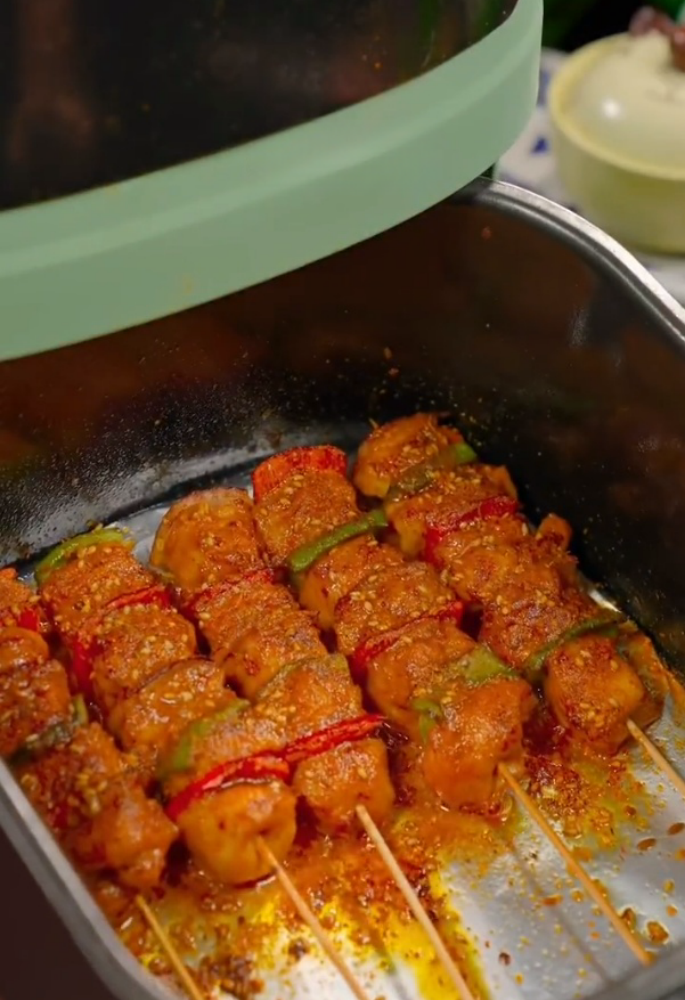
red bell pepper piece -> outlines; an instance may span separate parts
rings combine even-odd
[[[183,614],[195,620],[197,619],[197,607],[200,602],[206,599],[210,600],[223,594],[240,587],[264,584],[275,584],[279,582],[280,577],[277,572],[266,567],[251,571],[235,581],[228,581],[212,586],[206,587],[196,593],[183,607]]]
[[[518,500],[502,495],[487,498],[472,508],[462,513],[449,516],[443,520],[428,527],[424,543],[424,558],[429,562],[438,565],[439,561],[437,549],[448,536],[465,528],[470,527],[484,521],[496,520],[518,512],[520,505]]]
[[[103,610],[89,626],[88,630],[74,637],[68,644],[71,655],[71,669],[78,691],[89,700],[93,699],[92,677],[93,661],[97,651],[97,639],[93,638],[93,632],[101,621],[110,613],[121,608],[137,606],[157,606],[165,609],[171,606],[170,596],[164,585],[157,584],[130,593],[117,596],[107,603]]]
[[[27,606],[20,611],[17,617],[17,627],[38,633],[43,630],[44,620],[38,608],[34,606]]]
[[[166,587],[162,584],[155,584],[130,593],[119,595],[108,602],[104,607],[103,615],[115,610],[127,607],[146,605],[153,605],[163,608],[169,608],[171,604],[170,596]]]
[[[15,567],[5,567],[0,570],[0,583],[4,580],[17,584],[18,588],[25,591],[16,603],[12,601],[10,606],[0,611],[0,627],[10,627],[14,626],[31,631],[41,633],[47,629],[47,621],[42,609],[36,600],[32,600],[32,591],[25,585],[18,582],[18,573]],[[28,601],[20,610],[16,611],[16,604],[20,604],[24,600]]]
[[[452,620],[458,627],[463,616],[464,606],[461,601],[456,600],[441,608],[437,612],[425,614],[398,628],[390,630],[361,643],[353,653],[349,660],[351,672],[355,680],[359,683],[365,678],[369,663],[392,647],[402,636],[408,626],[420,621],[431,620]]]
[[[297,472],[333,471],[342,476],[346,476],[348,459],[344,451],[330,445],[297,447],[275,455],[259,465],[252,474],[252,481],[255,500],[260,501],[277,486],[281,484]]]
[[[291,773],[291,767],[286,761],[272,754],[263,754],[228,762],[218,765],[201,778],[187,786],[167,804],[166,811],[168,816],[174,823],[186,809],[199,799],[212,792],[217,791],[230,784],[242,781],[265,781],[273,779],[287,781]]]
[[[357,717],[340,721],[321,731],[301,738],[286,746],[282,752],[282,756],[291,766],[334,749],[346,743],[359,741],[370,735],[382,725],[384,719],[382,715],[367,713]]]
[[[92,701],[93,697],[92,677],[93,663],[95,652],[95,644],[92,640],[88,641],[77,635],[69,645],[71,656],[70,662],[71,670],[77,689],[87,700]]]
[[[266,751],[244,758],[218,765],[205,775],[187,786],[167,804],[166,813],[174,823],[188,807],[206,795],[235,783],[246,781],[266,781],[274,779],[286,782],[291,779],[294,768],[303,761],[332,750],[345,743],[358,741],[367,737],[385,721],[381,715],[366,714],[352,719],[344,720],[316,733],[303,737],[276,751]]]

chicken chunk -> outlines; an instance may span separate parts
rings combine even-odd
[[[264,855],[261,843],[265,844],[278,860],[283,860],[293,844],[296,832],[296,796],[290,789],[279,782],[252,784],[239,784],[212,794],[191,805],[179,818],[179,827],[191,853],[197,862],[208,874],[222,882],[239,885],[257,881],[271,873],[271,864]]]
[[[341,525],[357,519],[360,515],[353,486],[337,472],[329,471],[295,472],[255,505],[255,519],[266,548],[273,562],[284,563],[297,548],[322,536]]]
[[[561,589],[558,576],[550,569],[537,574],[535,579],[527,578],[519,583],[512,582],[502,588],[498,600],[485,608],[479,639],[506,663],[522,671],[538,653],[571,629],[599,613],[597,606],[588,596],[579,591]]]
[[[299,598],[301,605],[314,613],[317,626],[322,629],[330,629],[334,626],[336,609],[339,601],[359,585],[364,577],[388,567],[401,564],[403,560],[398,550],[388,545],[380,545],[373,536],[365,535],[335,547],[328,553],[319,558],[306,573],[299,589]]]
[[[237,697],[225,684],[223,668],[209,660],[191,659],[177,663],[145,685],[134,695],[116,704],[108,718],[108,727],[126,750],[135,751],[142,773],[149,778],[154,773],[159,759],[176,740],[187,726],[196,719],[211,715],[234,703]]]
[[[109,612],[92,635],[91,659],[93,688],[98,705],[107,714],[120,702],[139,690],[157,674],[174,663],[192,657],[196,651],[196,639],[194,627],[174,610],[150,605],[132,605]]]
[[[55,624],[63,637],[73,635],[82,630],[88,622],[98,617],[110,601],[152,586],[156,582],[153,574],[136,560],[126,544],[94,544],[79,549],[63,564],[55,568],[41,588],[41,596],[50,610]]]
[[[10,670],[0,670],[0,756],[8,757],[27,747],[49,728],[61,725],[67,730],[72,717],[72,704],[66,672],[59,662],[46,658],[28,665],[22,665]]]
[[[205,588],[237,580],[263,565],[262,553],[253,517],[253,506],[249,495],[242,489],[219,487],[193,493],[173,505],[166,514],[157,532],[151,556],[151,564],[173,578],[175,584],[189,597]]]
[[[335,628],[338,649],[345,655],[350,655],[365,641],[391,629],[396,628],[424,615],[438,611],[453,599],[450,591],[443,585],[434,569],[424,563],[403,563],[370,574],[364,578],[356,588],[338,603]]]
[[[644,686],[628,662],[617,654],[614,642],[610,639],[594,635],[587,635],[565,644],[550,655],[546,665],[543,685],[546,699],[560,723],[576,737],[598,751],[610,755],[615,753],[628,738],[627,721],[638,713],[647,696]]]
[[[411,468],[436,454],[448,445],[462,441],[461,435],[450,428],[439,425],[437,416],[433,414],[418,413],[412,416],[399,419],[379,427],[366,439],[359,449],[352,480],[363,495],[383,498],[394,483]]]
[[[443,718],[430,730],[423,758],[423,770],[428,783],[448,808],[485,807],[492,798],[496,787],[498,766],[501,761],[516,766],[522,762],[523,726],[533,712],[536,703],[532,690],[524,680],[503,678],[474,686],[462,683],[454,684],[442,697],[440,702]]]
[[[453,621],[426,619],[411,623],[386,636],[390,645],[365,664],[367,692],[382,713],[413,739],[419,740],[419,718],[411,702],[430,693],[439,683],[444,668],[462,658],[475,647],[474,641],[458,629]]]
[[[394,802],[395,793],[389,774],[386,748],[380,739],[370,739],[352,743],[348,743],[303,762],[297,769],[293,785],[294,792],[301,796],[315,817],[319,828],[328,832],[338,832],[354,822],[357,805],[364,805],[375,820],[380,823],[388,814]]]
[[[283,665],[305,658],[325,655],[326,650],[309,615],[300,609],[285,587],[261,582],[250,585],[247,581],[227,591],[208,595],[197,604],[198,621],[215,660],[222,665],[226,675],[246,697],[253,698]]]
[[[146,798],[138,781],[128,770],[128,763],[107,733],[95,722],[78,730],[70,743],[46,754],[20,771],[20,783],[31,801],[64,845],[84,867],[94,870],[115,870],[124,884],[143,889],[157,884],[161,877],[169,847],[178,834],[156,801]]]

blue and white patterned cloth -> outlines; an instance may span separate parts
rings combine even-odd
[[[552,77],[565,58],[565,54],[551,50],[543,50],[540,77],[540,87],[537,106],[527,126],[515,144],[501,159],[495,171],[496,178],[536,192],[573,210],[578,211],[557,176],[549,139],[549,121],[546,102],[548,86]],[[641,261],[676,299],[685,305],[685,257],[671,257],[637,254]]]

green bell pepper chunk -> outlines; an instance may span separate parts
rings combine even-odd
[[[566,644],[589,634],[602,634],[608,636],[616,636],[620,625],[624,622],[623,616],[613,611],[606,611],[592,618],[573,626],[529,656],[524,664],[522,673],[531,684],[539,684],[542,678],[542,672],[549,657]]]
[[[11,755],[7,763],[14,767],[23,766],[35,760],[45,753],[71,740],[76,730],[87,724],[89,720],[87,707],[83,696],[79,694],[72,699],[72,714],[70,719],[61,721],[50,726],[41,732],[28,738],[26,742]]]
[[[160,760],[157,773],[159,780],[163,781],[173,774],[189,770],[193,763],[193,752],[196,741],[201,740],[208,736],[211,732],[225,721],[249,708],[249,701],[239,699],[226,707],[211,715],[196,720],[188,725],[183,731],[178,741],[169,753]]]
[[[452,675],[463,679],[468,683],[474,686],[478,686],[498,678],[516,679],[519,675],[515,671],[500,660],[497,656],[484,646],[477,646],[467,654],[453,663],[449,669]]]
[[[122,530],[115,528],[102,528],[66,540],[48,553],[37,565],[35,569],[35,576],[39,585],[44,585],[52,572],[61,566],[76,552],[94,545],[130,545],[131,541]]]
[[[410,707],[419,714],[419,733],[421,741],[425,746],[431,731],[435,724],[443,720],[444,716],[443,710],[441,704],[435,698],[427,697],[419,697],[412,700]]]
[[[462,465],[477,461],[477,453],[464,441],[443,448],[434,455],[408,469],[389,489],[384,502],[387,504],[416,494],[427,488],[437,473],[441,471],[450,471]]]
[[[286,564],[289,571],[295,577],[309,569],[319,558],[341,544],[356,537],[372,532],[378,531],[388,526],[388,520],[382,508],[378,508],[354,521],[342,525],[312,542],[305,544],[294,551],[288,559]]]

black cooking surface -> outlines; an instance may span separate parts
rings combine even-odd
[[[125,179],[222,150],[304,122],[375,95],[424,73],[487,35],[510,14],[518,0],[182,0],[6,0],[0,7],[0,208],[14,207]]]

